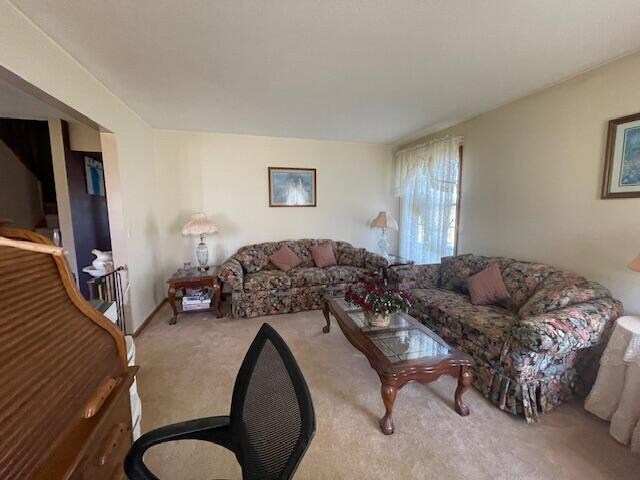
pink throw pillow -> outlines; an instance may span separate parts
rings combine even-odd
[[[492,264],[480,272],[467,278],[467,284],[471,299],[471,303],[475,305],[488,305],[509,302],[511,298],[504,283],[500,270],[496,264]]]
[[[282,271],[286,272],[291,269],[295,267],[301,263],[301,259],[287,246],[283,246],[277,251],[275,253],[268,257],[271,262]]]
[[[319,245],[314,246],[310,248],[313,259],[316,266],[321,268],[331,266],[338,265],[333,250],[331,243],[326,242]]]

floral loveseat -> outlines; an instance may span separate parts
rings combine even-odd
[[[497,257],[484,257],[468,254],[443,258],[441,264],[392,267],[389,275],[399,288],[409,291],[413,300],[410,313],[453,345],[471,355],[476,361],[475,386],[499,408],[525,417],[528,422],[537,420],[538,414],[551,409],[574,395],[584,395],[593,376],[586,373],[597,367],[598,348],[606,339],[609,328],[622,311],[622,303],[612,298],[607,289],[578,275],[557,270],[547,265]],[[497,305],[471,305],[466,284],[467,278],[492,264],[497,263],[511,298],[511,305],[505,307]]]
[[[321,308],[324,293],[341,294],[367,270],[377,270],[388,263],[384,257],[361,248],[356,248],[347,242],[316,239],[303,239],[264,243],[242,247],[221,266],[218,272],[218,277],[232,288],[231,311],[233,317],[251,317],[316,309]],[[269,257],[283,246],[287,246],[302,260],[301,264],[285,273],[269,262]],[[337,262],[336,266],[321,268],[315,266],[310,247],[330,241]]]

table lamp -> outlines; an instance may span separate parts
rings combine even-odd
[[[387,212],[381,211],[374,220],[370,224],[371,228],[381,228],[381,236],[378,245],[380,249],[381,254],[388,258],[389,242],[387,236],[387,229],[398,230],[398,225],[396,220],[391,214]]]
[[[203,271],[208,270],[208,249],[204,241],[204,236],[208,234],[214,234],[218,232],[218,228],[214,223],[210,221],[204,213],[199,212],[192,215],[189,221],[182,227],[182,235],[189,235],[200,236],[200,242],[196,248],[196,257],[199,263],[198,270]]]

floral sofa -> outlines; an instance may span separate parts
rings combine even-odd
[[[231,303],[231,313],[233,317],[251,317],[316,309],[321,308],[323,294],[328,293],[338,295],[344,293],[347,287],[356,281],[363,272],[368,270],[373,271],[387,265],[387,261],[384,257],[361,248],[356,248],[347,242],[316,239],[303,239],[264,243],[242,247],[223,264],[218,271],[219,279],[232,288]],[[302,261],[300,265],[286,272],[281,271],[270,262],[268,257],[286,244]],[[324,268],[315,267],[310,247],[327,242],[331,243],[338,265]]]
[[[442,264],[390,267],[389,277],[399,288],[410,291],[412,301],[411,314],[454,346],[472,355],[476,363],[475,387],[500,408],[525,417],[528,422],[536,421],[540,413],[546,412],[569,398],[586,394],[597,365],[598,355],[614,320],[622,314],[622,303],[612,298],[607,289],[578,275],[557,270],[550,266],[499,257],[484,257],[469,254],[442,258]],[[506,307],[495,305],[483,306],[470,304],[466,283],[467,278],[492,264],[497,263],[512,301]]]

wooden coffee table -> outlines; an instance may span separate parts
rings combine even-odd
[[[383,433],[388,435],[394,432],[392,413],[397,391],[410,382],[430,383],[445,374],[458,379],[458,384],[454,394],[455,410],[460,416],[469,415],[469,408],[462,402],[462,397],[467,388],[471,385],[473,360],[470,356],[451,347],[437,335],[407,313],[398,313],[393,315],[389,326],[384,328],[373,328],[368,326],[362,311],[346,302],[343,298],[325,296],[323,311],[327,323],[322,332],[330,333],[330,315],[334,316],[344,335],[353,346],[364,354],[380,378],[382,399],[385,407],[385,414],[380,420],[380,427]]]

